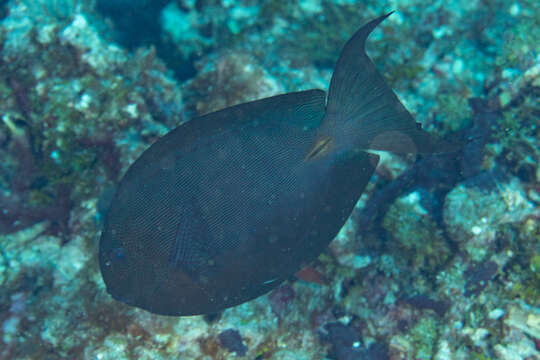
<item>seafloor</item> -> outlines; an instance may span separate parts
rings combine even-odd
[[[0,10],[0,359],[425,359],[540,360],[540,52],[540,2],[533,0],[390,1],[316,0],[169,0],[2,0]],[[156,316],[114,301],[105,291],[97,263],[97,249],[103,217],[114,186],[128,166],[150,144],[173,127],[197,115],[238,103],[287,91],[327,87],[335,60],[345,40],[363,23],[390,10],[397,11],[369,37],[368,52],[411,113],[430,132],[443,136],[458,134],[470,140],[459,154],[417,157],[386,155],[344,229],[310,269],[312,281],[292,279],[269,294],[214,316],[177,318]]]

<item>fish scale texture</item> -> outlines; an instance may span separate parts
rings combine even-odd
[[[187,139],[163,138],[150,148],[148,156],[143,155],[127,174],[111,207],[109,219],[102,240],[101,256],[105,280],[112,294],[123,301],[161,313],[182,313],[182,309],[160,300],[185,298],[186,288],[195,288],[200,302],[212,302],[219,293],[227,305],[234,304],[258,296],[298,269],[303,262],[316,256],[333,237],[354,206],[357,191],[336,193],[332,181],[338,159],[328,158],[321,161],[305,160],[317,134],[310,123],[321,118],[324,100],[320,92],[314,90],[306,103],[304,94],[289,96],[280,100],[294,99],[292,104],[284,103],[272,109],[272,118],[259,120],[251,111],[258,106],[247,104],[243,111],[232,112],[241,116],[245,114],[254,120],[230,130],[212,134],[205,144],[197,145]],[[332,215],[337,214],[336,220],[320,222],[320,210],[326,208]],[[356,183],[364,183],[363,166]],[[189,130],[175,133],[179,137],[185,137]],[[269,254],[281,257],[277,264]],[[363,163],[368,159],[365,155],[360,157]],[[313,181],[328,177],[329,181]],[[163,144],[172,146],[166,151]],[[369,175],[373,169],[367,165]],[[151,161],[159,156],[159,162]]]
[[[285,94],[235,106],[204,116],[175,129],[151,146],[131,167],[120,184],[117,197],[113,200],[100,245],[100,266],[109,293],[120,301],[160,314],[185,315],[214,313],[262,295],[315,259],[336,235],[351,213],[374,170],[378,158],[361,151],[367,148],[409,152],[433,152],[439,142],[420,129],[379,74],[364,50],[365,38],[388,14],[373,20],[358,30],[345,47],[338,61],[331,83],[327,110],[323,91],[315,90]],[[370,106],[366,118],[358,118],[366,104],[355,97],[361,84],[370,84],[361,94]],[[375,118],[383,118],[383,125],[373,125]],[[187,215],[195,218],[190,224],[183,218]]]

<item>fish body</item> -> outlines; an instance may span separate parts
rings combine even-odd
[[[311,90],[280,95],[234,106],[196,118],[176,128],[150,146],[130,167],[120,183],[107,215],[99,249],[100,269],[108,291],[115,299],[157,314],[182,316],[214,313],[257,297],[269,291],[316,258],[336,235],[348,218],[377,165],[378,157],[365,151],[371,149],[399,152],[435,152],[446,147],[420,128],[387,85],[365,52],[364,43],[369,33],[389,14],[373,20],[358,30],[345,46],[335,68],[327,101],[324,90]]]

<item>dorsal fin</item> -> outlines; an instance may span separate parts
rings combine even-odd
[[[238,131],[245,126],[255,126],[264,124],[275,126],[282,122],[298,125],[300,129],[304,127],[315,128],[319,125],[324,115],[326,93],[319,89],[308,90],[278,95],[233,106],[197,117],[186,123],[179,126],[161,138],[141,155],[137,160],[128,170],[125,177],[129,177],[134,173],[138,173],[140,169],[150,163],[161,161],[173,148],[182,151],[190,151],[195,146],[206,146],[200,139],[205,139],[206,142],[212,142],[215,135],[233,131]]]
[[[358,30],[346,44],[337,62],[331,81],[328,100],[326,119],[333,126],[342,129],[346,136],[355,137],[352,141],[355,147],[366,149],[383,150],[399,153],[430,153],[451,151],[454,147],[438,140],[422,129],[420,124],[416,122],[405,108],[377,70],[374,64],[365,52],[365,41],[372,30],[392,13],[391,12],[369,22]]]

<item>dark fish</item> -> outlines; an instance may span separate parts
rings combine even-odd
[[[327,103],[324,90],[311,90],[285,94],[238,105],[199,117],[171,131],[146,150],[128,170],[118,188],[107,216],[99,250],[100,267],[108,292],[117,300],[162,315],[189,315],[214,313],[257,297],[271,290],[318,256],[338,232],[349,216],[377,165],[378,157],[363,151],[369,149],[385,150],[400,153],[428,153],[448,150],[449,146],[434,139],[417,124],[388,86],[365,52],[365,40],[372,30],[390,14],[371,21],[356,32],[343,49],[332,76]]]

